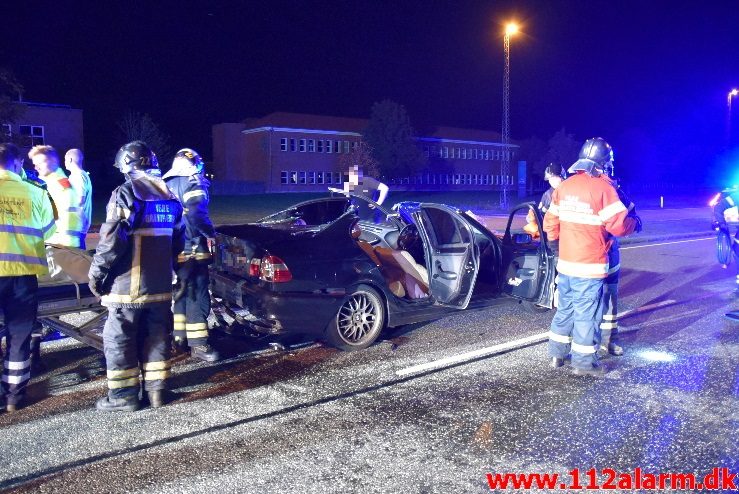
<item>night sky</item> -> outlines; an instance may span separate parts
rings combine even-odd
[[[112,2],[12,2],[4,7],[0,65],[12,69],[25,87],[26,100],[68,104],[84,110],[86,150],[93,159],[106,159],[121,143],[115,141],[115,122],[126,109],[149,113],[171,137],[172,147],[193,146],[209,157],[211,124],[282,111],[368,118],[372,103],[388,97],[406,106],[414,126],[421,130],[436,125],[501,130],[503,53],[502,24],[511,18],[521,22],[523,34],[511,40],[511,127],[514,140],[535,136],[546,139],[563,126],[579,140],[598,134],[610,141],[631,170],[657,165],[672,174],[694,173],[689,164],[698,156],[705,156],[700,176],[713,176],[720,166],[716,152],[725,144],[728,90],[739,85],[739,2],[735,1],[374,1],[272,1],[254,2]],[[739,136],[739,120],[733,122]]]

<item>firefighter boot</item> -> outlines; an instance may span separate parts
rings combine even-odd
[[[155,390],[151,391],[147,391],[147,395],[149,403],[152,408],[158,408],[163,406],[165,402],[163,392],[162,390]]]
[[[188,348],[187,341],[187,337],[175,336],[172,341],[172,356],[175,357],[186,353]]]
[[[220,356],[219,352],[207,343],[203,345],[195,345],[191,347],[191,355],[194,357],[207,362],[214,362],[220,360]]]
[[[138,396],[131,396],[120,398],[113,398],[108,395],[100,398],[96,403],[97,410],[106,411],[135,411],[139,409],[141,405]]]

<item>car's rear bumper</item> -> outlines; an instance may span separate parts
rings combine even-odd
[[[248,309],[251,316],[246,323],[256,332],[273,334],[286,333],[322,333],[332,318],[336,315],[345,295],[345,289],[329,290],[317,290],[310,292],[277,292],[269,289],[270,284],[256,284],[235,276],[214,271],[211,275],[211,287],[214,295],[221,298],[228,304]]]

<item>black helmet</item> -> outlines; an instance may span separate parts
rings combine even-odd
[[[159,168],[158,161],[155,155],[145,142],[141,141],[133,141],[121,147],[116,156],[114,165],[123,173],[129,173],[134,170],[138,170],[145,171]]]
[[[179,158],[187,160],[195,171],[199,174],[202,174],[204,170],[204,161],[200,155],[194,150],[189,148],[183,148],[176,153],[174,157],[175,160]]]
[[[558,177],[565,178],[565,175],[561,165],[554,163],[550,163],[546,168],[544,172],[544,180],[548,180],[553,177]]]
[[[613,151],[611,146],[603,139],[599,137],[587,139],[579,154],[579,159],[588,159],[602,166],[613,159]]]
[[[613,160],[613,151],[611,146],[603,139],[599,137],[587,139],[579,152],[579,158],[568,170],[569,173],[574,173],[578,171],[584,171],[590,174],[598,174],[603,173],[608,163]]]

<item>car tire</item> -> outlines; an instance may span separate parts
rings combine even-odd
[[[528,313],[533,314],[537,314],[544,313],[550,310],[548,307],[543,307],[535,304],[529,301],[521,301],[522,308]]]
[[[385,326],[386,316],[385,304],[381,295],[374,289],[366,285],[359,285],[349,291],[336,314],[328,325],[326,331],[326,341],[333,346],[345,351],[352,351],[359,350],[369,347],[377,338]]]

